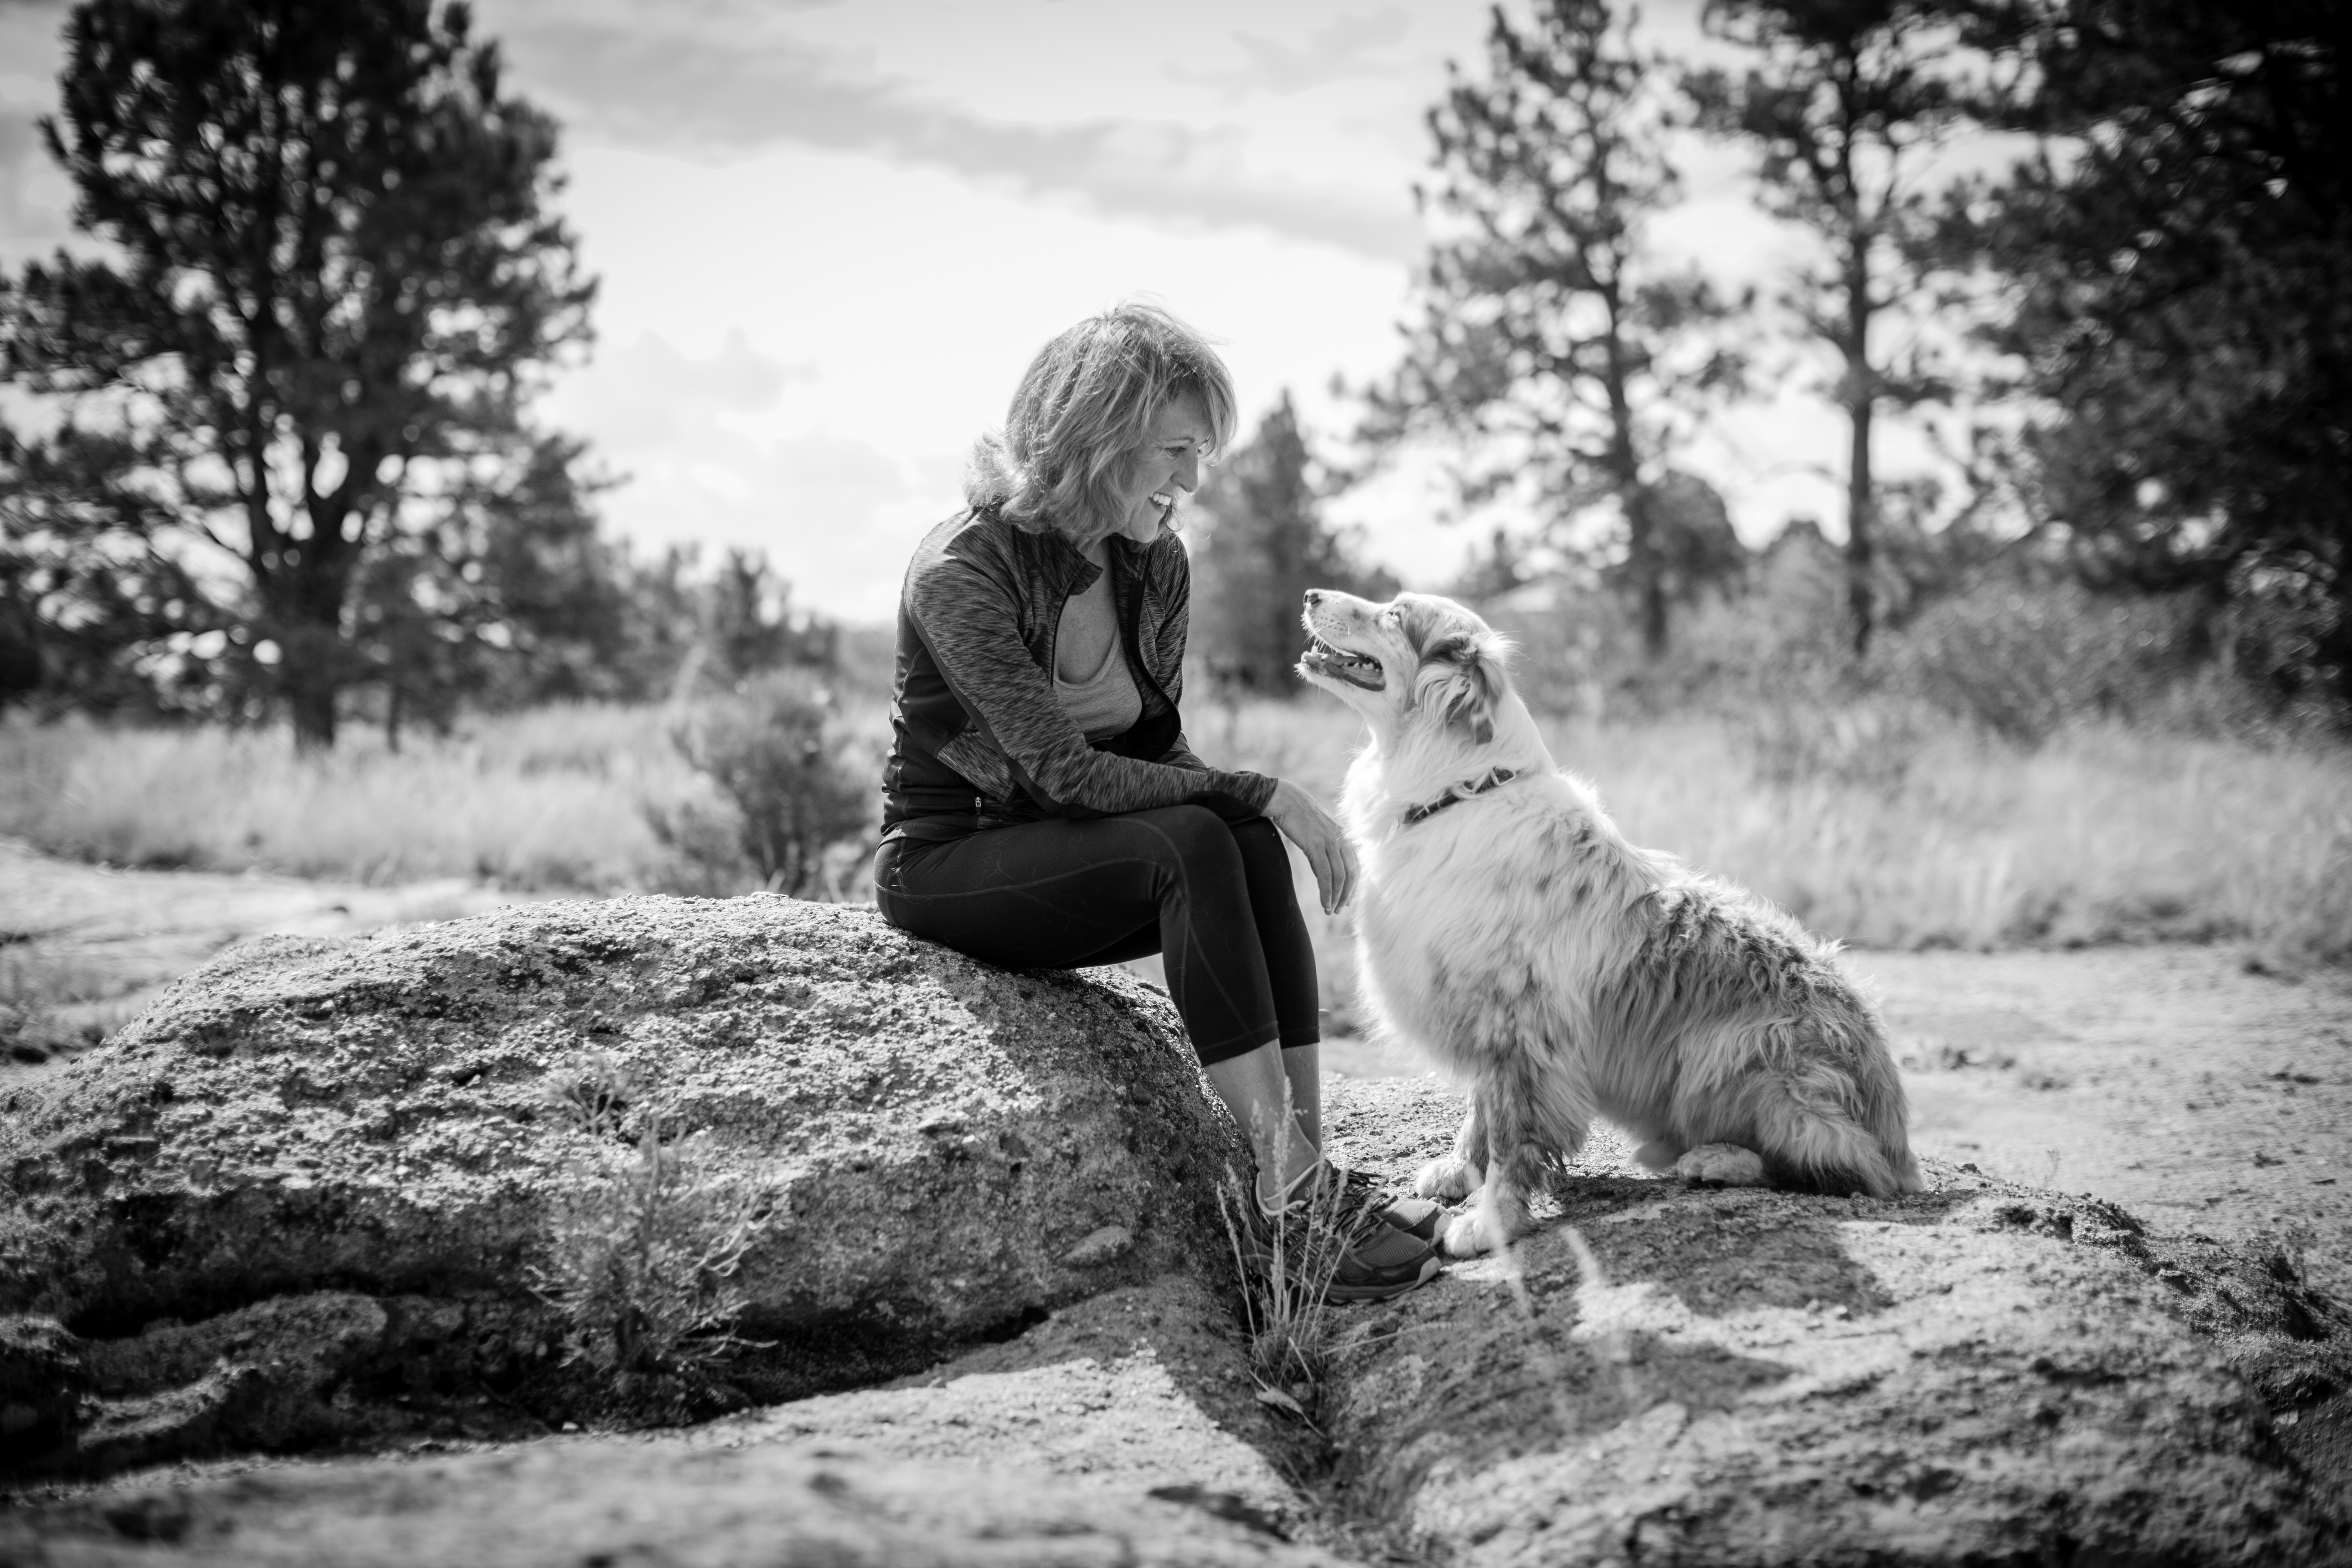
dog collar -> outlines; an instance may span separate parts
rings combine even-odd
[[[1517,770],[1497,766],[1477,779],[1452,784],[1436,799],[1408,807],[1403,815],[1403,825],[1409,826],[1415,825],[1440,812],[1474,795],[1486,792],[1518,776]]]

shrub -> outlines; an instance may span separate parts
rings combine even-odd
[[[753,877],[769,889],[803,895],[818,887],[828,847],[863,833],[872,817],[878,768],[868,767],[852,729],[838,721],[830,695],[807,670],[778,670],[748,679],[733,694],[703,701],[673,729],[673,742],[683,755],[715,784],[734,809],[736,848]],[[648,819],[672,847],[708,864],[716,847],[709,809],[690,807]]]
[[[2015,743],[2037,743],[2070,721],[2134,718],[2155,706],[2164,691],[2189,672],[2187,649],[2193,609],[2182,597],[2099,595],[2074,583],[1994,579],[1931,605],[1910,625],[1885,637],[1879,655],[1885,682]]]

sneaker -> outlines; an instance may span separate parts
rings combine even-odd
[[[1443,1258],[1435,1247],[1402,1230],[1380,1226],[1346,1244],[1326,1294],[1329,1301],[1344,1303],[1388,1300],[1415,1289],[1435,1277],[1443,1269]]]
[[[1325,1254],[1329,1278],[1324,1295],[1328,1301],[1342,1303],[1387,1300],[1419,1287],[1443,1269],[1443,1258],[1428,1240],[1383,1221],[1384,1210],[1369,1202],[1333,1201],[1347,1192],[1342,1176],[1335,1193],[1332,1175],[1326,1175],[1320,1193],[1291,1200],[1278,1221],[1253,1203],[1244,1242],[1246,1266],[1262,1274],[1272,1273],[1280,1260],[1295,1277],[1323,1272],[1300,1255],[1315,1244],[1309,1228],[1318,1209],[1336,1222],[1332,1241],[1340,1248],[1335,1260]]]
[[[1443,1205],[1432,1200],[1399,1194],[1380,1186],[1376,1180],[1366,1173],[1327,1166],[1327,1181],[1336,1178],[1340,1184],[1343,1202],[1349,1210],[1363,1210],[1392,1228],[1433,1246],[1449,1215]]]

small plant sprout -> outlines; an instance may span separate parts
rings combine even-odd
[[[706,1133],[683,1134],[676,1124],[649,1110],[638,1112],[634,1158],[621,1159],[609,1150],[580,1158],[549,1205],[543,1263],[533,1271],[532,1287],[565,1320],[570,1357],[615,1377],[696,1376],[730,1351],[750,1343],[732,1333],[747,1302],[734,1279],[765,1222],[774,1192],[765,1178],[714,1169]],[[607,1054],[599,1052],[559,1080],[553,1097],[582,1131],[608,1140],[643,1092]]]
[[[1336,1322],[1327,1297],[1345,1250],[1346,1196],[1337,1182],[1314,1182],[1306,1196],[1264,1215],[1249,1180],[1229,1167],[1217,1196],[1238,1273],[1251,1364],[1260,1402],[1313,1424],[1313,1414],[1334,1348]],[[1283,1121],[1273,1141],[1277,1151],[1286,1151],[1294,1127],[1286,1099]]]

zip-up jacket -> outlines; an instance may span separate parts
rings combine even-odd
[[[1100,569],[1055,531],[1027,532],[991,510],[966,510],[933,528],[913,555],[901,590],[892,713],[894,745],[885,773],[884,838],[940,839],[1015,822],[1106,816],[1190,802],[1205,805],[1231,822],[1258,816],[1273,795],[1276,780],[1255,773],[1212,769],[1188,750],[1178,711],[1190,596],[1189,563],[1181,542],[1165,531],[1148,547],[1116,535],[1107,541],[1119,637],[1140,693],[1141,714],[1128,731],[1091,745],[1062,710],[1051,686],[1056,635],[1068,597],[1091,586]]]

